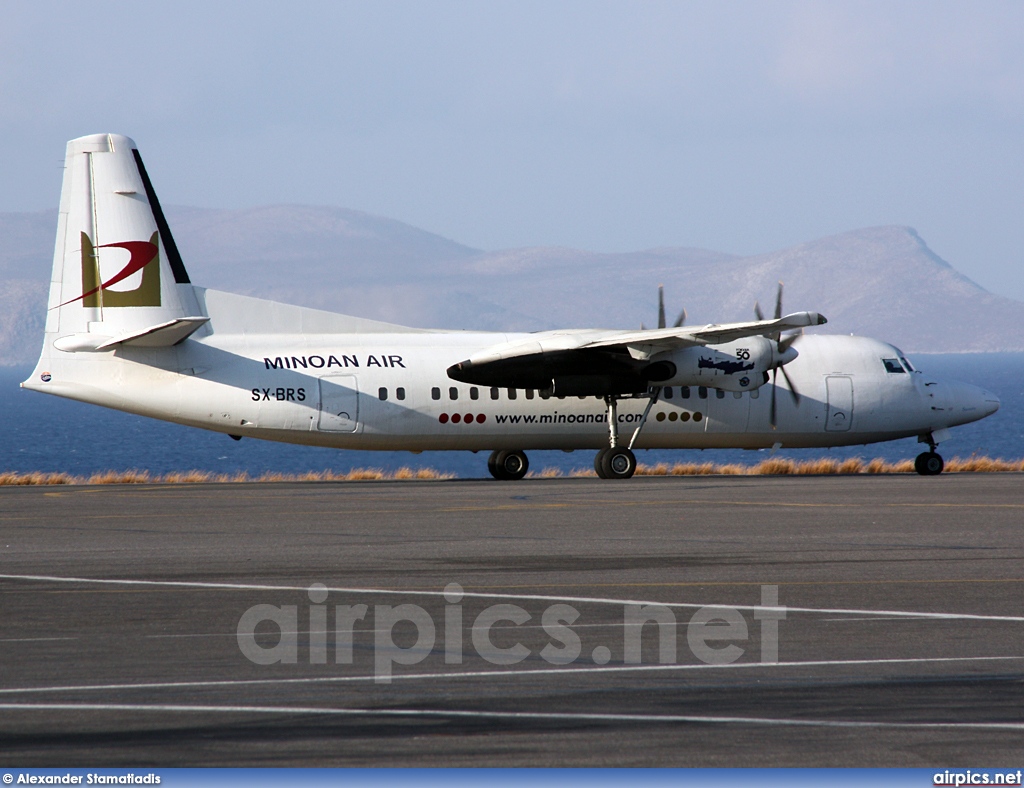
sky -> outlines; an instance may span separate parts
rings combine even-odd
[[[552,244],[608,252],[688,245],[739,254],[767,252],[848,230],[890,224],[914,226],[935,252],[992,292],[1024,300],[1024,2],[824,2],[660,2],[398,1],[348,2],[57,2],[12,0],[3,7],[0,36],[0,212],[56,207],[65,141],[86,134],[111,131],[135,138],[163,203],[228,208],[287,203],[342,206],[394,218],[484,250]]]

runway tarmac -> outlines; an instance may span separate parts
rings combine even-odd
[[[1024,500],[1021,475],[963,475],[934,477],[701,477],[553,480],[1,488],[0,498],[0,763],[13,766],[360,765],[993,766],[1018,764],[1024,741]]]

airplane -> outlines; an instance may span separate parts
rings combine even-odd
[[[124,135],[100,134],[72,139],[67,145],[44,341],[40,359],[24,388],[229,435],[342,449],[491,451],[486,467],[496,480],[521,480],[529,468],[526,449],[596,450],[595,469],[603,479],[628,479],[636,470],[635,448],[819,448],[864,444],[915,436],[929,447],[916,458],[915,469],[924,476],[942,473],[943,461],[936,449],[953,427],[982,419],[999,409],[997,396],[977,386],[935,379],[915,369],[894,345],[863,337],[802,333],[827,321],[815,311],[782,315],[781,287],[772,319],[765,319],[757,306],[755,321],[686,327],[684,312],[674,326],[666,326],[662,295],[658,328],[557,330],[527,333],[419,329],[211,290],[192,284],[135,143]]]

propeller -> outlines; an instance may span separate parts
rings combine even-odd
[[[799,405],[801,400],[801,396],[790,377],[786,371],[784,365],[779,365],[773,368],[772,375],[772,388],[770,406],[770,424],[773,430],[777,427],[776,393],[777,391],[777,375],[780,370],[788,386],[795,405]]]
[[[663,285],[659,284],[658,289],[658,328],[666,328],[666,316],[664,300],[664,289]],[[674,328],[678,328],[684,325],[687,315],[685,307],[680,313],[677,319],[673,325]],[[641,329],[646,329],[645,325],[641,322]]]
[[[777,387],[777,374],[781,371],[795,405],[799,405],[802,397],[784,367],[786,362],[782,362],[773,367],[772,374],[772,387],[770,407],[770,424],[774,430],[777,426],[777,407],[776,403]],[[773,333],[770,338],[775,341],[780,355],[784,354],[803,333],[801,328],[783,337],[780,331]],[[782,303],[784,284],[780,281],[778,285],[774,315],[774,319],[779,320],[782,316]],[[755,300],[754,311],[758,320],[765,319],[759,304]]]
[[[777,293],[774,316],[774,319],[779,320],[782,316],[782,312],[783,282],[779,281],[778,286]],[[755,301],[754,310],[756,316],[759,321],[766,320],[763,314],[758,301]]]

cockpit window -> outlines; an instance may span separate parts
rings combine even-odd
[[[903,365],[909,373],[916,371],[907,358],[901,355],[900,359]]]
[[[884,358],[882,360],[886,370],[889,373],[906,373],[898,358]]]

